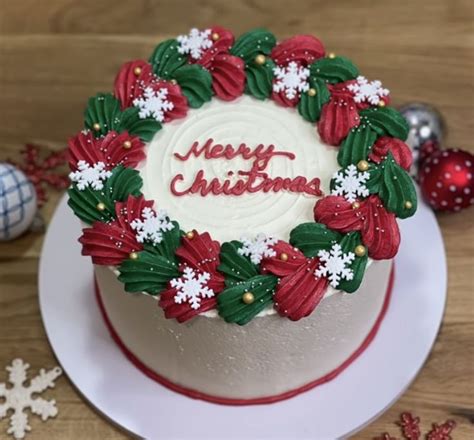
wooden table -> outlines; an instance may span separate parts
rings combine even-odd
[[[83,108],[88,97],[99,91],[110,91],[117,68],[123,61],[147,56],[163,36],[186,32],[192,26],[202,27],[217,23],[231,28],[238,34],[257,26],[269,27],[280,39],[300,32],[319,35],[329,50],[349,55],[370,78],[381,78],[391,90],[396,105],[410,101],[428,101],[442,110],[449,128],[447,139],[449,145],[472,150],[474,127],[474,58],[473,5],[471,0],[325,1],[302,1],[258,0],[239,2],[208,0],[189,2],[178,0],[120,2],[116,0],[51,0],[39,2],[31,0],[0,0],[0,159],[17,158],[24,142],[38,142],[53,150],[64,147],[66,139],[81,127]],[[445,240],[449,269],[449,294],[444,323],[430,358],[415,382],[396,404],[355,438],[368,439],[387,431],[399,435],[394,423],[402,411],[412,411],[422,418],[423,428],[451,417],[459,423],[453,435],[457,439],[474,438],[474,395],[473,208],[457,214],[438,216]],[[31,364],[33,372],[42,367],[52,367],[56,362],[45,335],[38,307],[37,286],[37,270],[43,235],[30,234],[12,242],[0,245],[0,382],[7,378],[3,369],[14,357],[22,357]],[[119,439],[127,436],[103,419],[85,402],[64,375],[49,394],[57,400],[60,412],[56,420],[43,424],[36,417],[31,417],[32,439]],[[42,211],[46,219],[53,213],[59,195],[53,195]],[[7,427],[4,420],[0,425],[0,438]]]

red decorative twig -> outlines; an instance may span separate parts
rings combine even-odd
[[[434,423],[432,426],[432,430],[426,435],[426,440],[452,440],[452,437],[450,435],[452,431],[456,426],[456,422],[452,420],[448,420],[440,425]]]
[[[66,150],[59,151],[50,153],[46,158],[42,160],[39,155],[40,147],[33,144],[26,144],[25,148],[22,152],[23,160],[22,164],[11,160],[7,161],[22,170],[34,186],[37,194],[38,206],[42,206],[47,201],[46,186],[52,187],[56,189],[63,189],[69,187],[69,181],[67,173],[62,173],[54,169],[65,164],[67,154]]]
[[[401,414],[399,425],[401,426],[403,435],[405,439],[410,440],[419,440],[421,436],[420,425],[419,427],[420,421],[420,417],[415,417],[410,413],[406,412]]]

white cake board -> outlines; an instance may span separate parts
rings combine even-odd
[[[367,425],[396,401],[413,380],[425,361],[435,340],[442,318],[446,296],[446,263],[442,238],[434,215],[426,205],[420,204],[417,214],[413,218],[401,222],[402,242],[396,261],[396,275],[391,304],[377,336],[365,352],[336,379],[291,399],[274,404],[237,407],[217,405],[185,397],[167,389],[148,378],[127,360],[108,334],[94,296],[92,266],[89,258],[80,256],[81,249],[77,239],[80,235],[80,224],[69,209],[64,197],[52,219],[44,244],[39,273],[40,306],[48,338],[60,363],[72,382],[87,400],[107,418],[129,432],[148,439],[296,439],[331,439],[345,437]]]

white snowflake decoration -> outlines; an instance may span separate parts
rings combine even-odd
[[[190,30],[189,35],[181,35],[176,38],[179,44],[178,49],[179,54],[190,54],[193,59],[197,60],[201,58],[203,51],[212,47],[213,43],[210,37],[211,35],[211,30],[209,29],[202,31],[195,28]]]
[[[292,99],[296,97],[298,93],[309,91],[309,85],[308,80],[310,73],[309,69],[301,66],[298,66],[296,62],[291,62],[285,67],[276,66],[273,70],[276,77],[276,81],[273,85],[273,91],[278,93],[279,92],[284,91],[287,98]]]
[[[259,264],[264,257],[272,257],[276,256],[276,251],[271,247],[279,241],[273,237],[268,237],[264,234],[258,234],[253,240],[246,237],[241,238],[243,245],[238,251],[239,254],[245,256],[249,256],[252,263]]]
[[[69,174],[70,181],[77,183],[77,189],[83,191],[86,187],[90,187],[95,190],[102,190],[104,185],[103,186],[103,181],[110,177],[113,174],[105,169],[105,163],[100,161],[96,163],[92,166],[84,160],[80,160],[77,165],[78,170]]]
[[[142,97],[134,99],[133,103],[135,107],[139,108],[139,117],[142,119],[149,117],[153,118],[159,122],[163,122],[166,112],[170,111],[174,108],[174,104],[170,101],[167,100],[168,92],[167,88],[162,88],[155,92],[151,87],[145,87]]]
[[[358,76],[355,84],[351,84],[346,87],[355,94],[354,99],[356,103],[367,102],[373,105],[378,105],[382,97],[388,96],[389,90],[382,87],[382,83],[377,80],[373,81],[369,81],[363,76]]]
[[[354,252],[343,253],[340,244],[334,243],[330,251],[322,250],[318,252],[318,256],[320,259],[320,267],[313,273],[317,277],[327,277],[329,280],[332,287],[337,288],[341,279],[352,280],[354,275],[353,270],[347,267],[355,258]]]
[[[335,195],[341,195],[345,197],[347,201],[352,203],[356,201],[357,196],[364,197],[369,196],[369,191],[365,184],[365,182],[370,178],[370,174],[366,171],[360,173],[355,165],[351,164],[346,168],[335,173],[333,177],[335,179],[336,185],[330,194]]]
[[[27,378],[27,371],[30,365],[25,363],[20,359],[15,359],[6,369],[9,374],[8,382],[12,383],[12,387],[7,388],[5,383],[0,383],[0,396],[5,399],[4,403],[0,403],[0,420],[6,417],[8,410],[13,410],[10,419],[10,425],[7,430],[7,434],[11,434],[15,439],[23,439],[28,431],[31,431],[31,427],[28,423],[28,415],[23,411],[29,407],[32,413],[40,416],[44,422],[50,417],[55,417],[58,412],[55,400],[46,400],[40,397],[33,397],[33,394],[40,393],[49,388],[53,388],[55,379],[62,374],[61,368],[56,367],[48,371],[41,369],[38,375],[31,380],[28,386],[23,385]]]
[[[168,218],[165,210],[159,210],[155,213],[151,208],[147,207],[142,209],[141,218],[134,219],[130,224],[131,228],[137,232],[136,237],[138,242],[142,243],[146,241],[149,241],[155,244],[159,244],[163,238],[163,232],[172,230],[174,227]]]
[[[169,284],[178,290],[174,298],[175,303],[180,304],[184,302],[188,302],[192,309],[196,310],[200,308],[202,299],[214,297],[215,295],[214,291],[207,286],[207,283],[210,279],[211,275],[207,272],[195,272],[191,267],[186,267],[184,270],[184,274],[179,278],[172,279]]]

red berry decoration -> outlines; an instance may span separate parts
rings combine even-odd
[[[471,205],[474,204],[474,155],[466,151],[455,149],[448,149],[446,150],[437,150],[422,163],[419,173],[419,180],[422,193],[425,198],[433,209],[441,211],[458,211]]]

